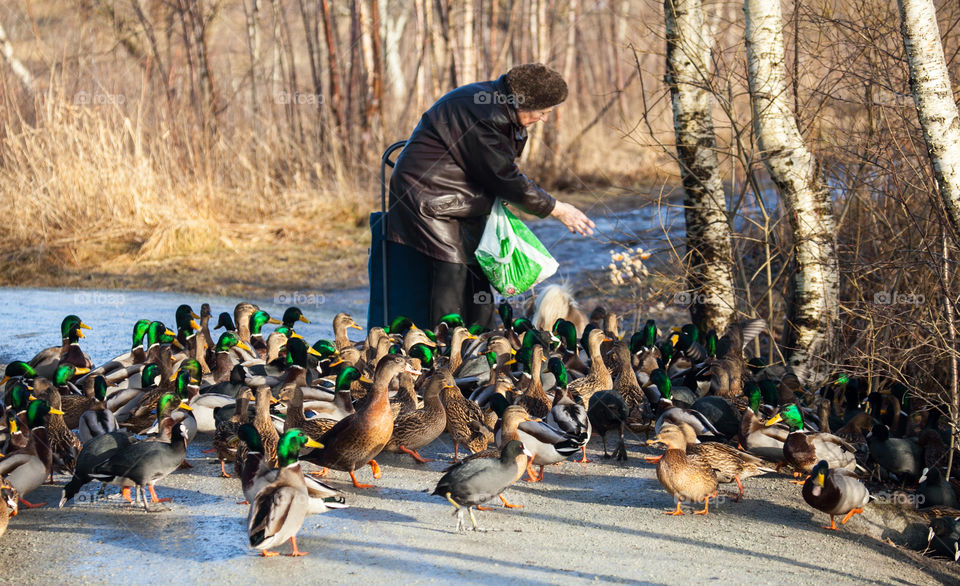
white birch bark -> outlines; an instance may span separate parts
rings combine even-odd
[[[783,200],[792,231],[796,270],[792,283],[784,344],[787,350],[788,362],[804,384],[817,383],[828,368],[827,361],[834,349],[835,329],[838,316],[838,294],[839,280],[834,233],[835,229],[828,189],[820,176],[816,160],[804,144],[788,101],[780,0],[745,0],[748,76],[755,131],[765,164]]]
[[[960,243],[960,117],[954,100],[936,16],[936,11],[932,0],[898,0],[901,22],[901,29],[908,61],[910,76],[910,84],[927,147],[941,196],[956,238]]]
[[[706,329],[713,328],[722,334],[733,318],[735,305],[730,234],[723,187],[716,150],[716,142],[711,112],[712,98],[706,86],[709,69],[711,42],[704,25],[702,0],[664,0],[667,48],[667,82],[671,91],[677,152],[685,194],[684,198],[687,248],[690,310],[693,322]]]
[[[8,38],[2,24],[0,24],[0,54],[20,82],[28,92],[32,93],[34,88],[33,76],[29,71],[14,54],[13,47]]]
[[[407,84],[403,69],[400,41],[406,28],[409,15],[409,11],[405,2],[399,7],[391,5],[387,0],[380,0],[380,10],[382,22],[385,55],[388,83],[392,97],[405,99],[407,95]]]

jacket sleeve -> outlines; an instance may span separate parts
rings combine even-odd
[[[493,197],[498,196],[516,205],[524,211],[542,218],[548,216],[554,209],[557,200],[520,172],[513,158],[514,148],[511,140],[494,123],[482,120],[474,123],[471,128],[462,134],[457,148],[460,152],[465,171],[470,180],[480,185],[485,193]]]

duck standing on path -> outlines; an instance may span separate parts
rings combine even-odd
[[[373,387],[368,398],[355,413],[344,418],[318,440],[326,447],[314,449],[303,456],[302,460],[324,467],[349,472],[355,488],[369,488],[373,485],[360,484],[355,477],[356,468],[365,464],[370,464],[375,479],[381,476],[379,466],[374,459],[388,443],[393,433],[394,421],[388,398],[389,385],[394,378],[404,371],[419,377],[420,372],[410,367],[405,358],[398,355],[389,355],[380,360],[375,372]]]
[[[299,430],[291,429],[284,434],[277,448],[278,454],[279,470],[275,480],[261,489],[251,503],[247,523],[249,542],[250,546],[260,550],[264,557],[280,555],[268,550],[291,540],[293,557],[308,555],[298,550],[296,536],[302,526],[309,509],[309,498],[306,484],[298,459],[299,450],[305,447],[322,448],[323,445],[309,438]]]
[[[522,476],[527,467],[532,454],[526,450],[520,441],[512,440],[505,445],[498,460],[492,459],[479,459],[464,461],[450,468],[441,478],[432,494],[445,497],[456,509],[458,532],[463,532],[463,506],[467,507],[474,531],[480,530],[473,513],[472,508],[497,496],[514,483]]]
[[[693,513],[706,515],[709,511],[709,497],[717,495],[718,481],[715,472],[707,462],[687,457],[686,442],[682,435],[669,434],[660,434],[647,444],[661,443],[667,445],[667,450],[658,462],[656,470],[658,480],[665,490],[677,500],[676,509],[667,511],[666,514],[675,515],[684,515],[680,503],[684,500],[705,503],[704,509]]]
[[[841,524],[846,524],[854,514],[863,513],[863,508],[871,498],[867,489],[854,473],[842,468],[836,469],[831,469],[826,461],[820,461],[814,467],[809,478],[805,482],[801,493],[806,503],[814,508],[830,515],[831,525],[822,528],[838,531],[834,519],[834,515],[844,515]]]
[[[430,378],[427,383],[423,398],[424,408],[400,415],[395,419],[392,437],[385,447],[385,451],[407,453],[420,463],[433,461],[420,456],[418,450],[428,445],[443,433],[447,424],[445,410],[439,394],[446,388],[451,388],[460,393],[449,370],[444,367]]]

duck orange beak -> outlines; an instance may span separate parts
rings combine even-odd
[[[283,323],[279,320],[275,318],[269,318],[267,321],[268,324],[281,324]]]
[[[768,427],[773,425],[782,421],[782,416],[778,413],[775,415],[769,420],[765,423],[765,427]]]
[[[299,318],[299,321],[306,323],[311,323],[309,319],[308,319],[304,316],[301,315]]]

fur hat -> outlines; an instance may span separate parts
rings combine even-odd
[[[509,70],[506,75],[506,83],[511,93],[515,98],[517,110],[541,110],[555,106],[563,102],[568,94],[567,84],[558,72],[549,68],[541,63],[519,65]]]

